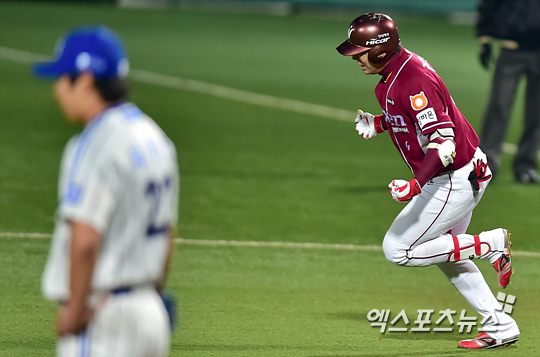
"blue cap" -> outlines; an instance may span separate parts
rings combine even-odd
[[[55,79],[65,74],[74,75],[87,71],[93,73],[96,78],[105,79],[122,79],[126,77],[129,71],[129,62],[122,41],[116,33],[101,24],[100,26],[87,26],[78,28],[68,33],[57,42],[55,49],[55,54],[54,58],[46,62],[38,62],[34,63],[33,72],[37,77]]]

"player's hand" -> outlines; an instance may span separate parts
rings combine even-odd
[[[68,302],[65,306],[62,306],[59,310],[57,320],[57,336],[63,336],[67,334],[77,334],[86,328],[94,313],[94,311],[88,307],[86,307],[81,311],[75,311]]]
[[[109,294],[105,294],[96,300],[91,307],[86,304],[79,304],[72,302],[69,300],[65,305],[61,306],[58,312],[56,324],[56,331],[58,336],[63,336],[67,334],[77,334],[84,330],[92,319],[97,311],[103,307],[108,300]]]
[[[371,138],[375,136],[379,133],[384,132],[381,122],[384,115],[377,115],[375,116],[369,113],[365,113],[359,109],[358,114],[355,121],[356,123],[356,129],[360,135],[367,139]]]
[[[479,57],[481,64],[484,69],[488,69],[491,58],[492,51],[491,50],[491,44],[489,43],[484,43],[482,44],[481,44]]]
[[[415,196],[420,193],[421,193],[421,189],[419,184],[417,180],[413,178],[409,181],[402,180],[400,179],[392,181],[389,185],[391,197],[395,200],[401,203],[405,203],[411,200]]]

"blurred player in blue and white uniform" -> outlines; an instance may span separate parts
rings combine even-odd
[[[134,104],[128,101],[125,80],[130,68],[123,43],[115,33],[103,26],[77,27],[58,42],[54,60],[34,64],[34,72],[37,76],[56,80],[54,90],[58,101],[69,121],[84,123],[84,129],[67,143],[62,157],[58,189],[59,202],[51,247],[42,280],[42,290],[46,298],[60,303],[57,325],[58,341],[57,356],[112,357],[167,356],[170,343],[169,317],[158,290],[162,287],[168,265],[178,213],[179,177],[175,147],[158,125]]]

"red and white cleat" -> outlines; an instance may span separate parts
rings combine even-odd
[[[519,340],[519,335],[514,336],[509,338],[498,341],[484,332],[480,334],[473,339],[467,340],[463,340],[458,343],[458,348],[475,349],[484,349],[500,347],[504,346],[508,346],[514,343]]]
[[[495,261],[492,265],[497,272],[498,276],[498,283],[503,289],[507,287],[510,282],[510,278],[513,272],[512,266],[511,255],[511,250],[510,248],[512,244],[510,240],[510,233],[505,229],[503,229],[505,237],[504,247],[504,251],[496,262]]]

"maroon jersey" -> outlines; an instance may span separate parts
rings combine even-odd
[[[470,124],[458,109],[455,104],[442,80],[428,62],[420,56],[403,48],[388,64],[381,73],[383,77],[377,86],[375,92],[384,114],[385,127],[388,131],[396,147],[407,164],[416,176],[419,171],[426,152],[430,134],[441,128],[453,128],[455,137],[456,149],[455,162],[442,169],[442,172],[457,170],[471,161],[479,144],[478,136]]]

